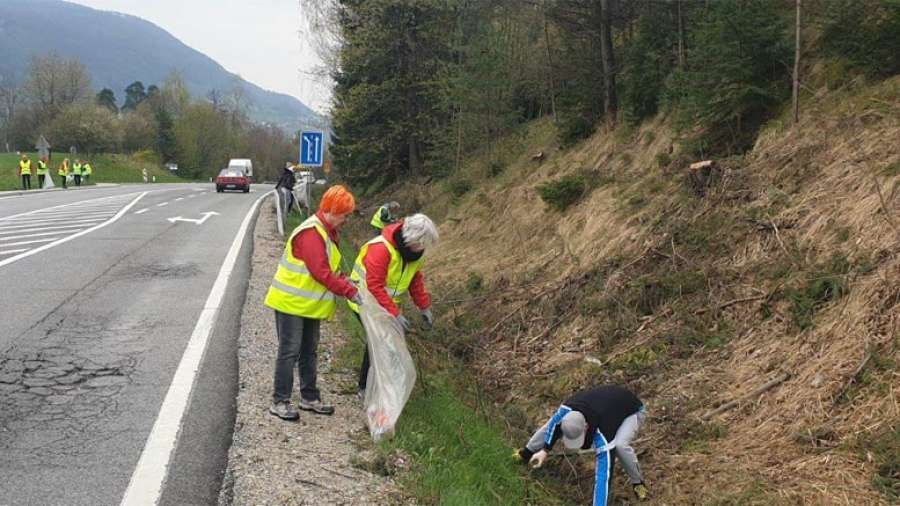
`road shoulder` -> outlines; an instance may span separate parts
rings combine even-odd
[[[389,504],[395,502],[396,487],[390,478],[373,474],[353,466],[352,462],[366,457],[355,441],[368,437],[362,405],[346,386],[353,384],[353,376],[336,369],[334,361],[345,337],[336,323],[323,326],[319,350],[319,385],[325,399],[336,406],[336,415],[328,417],[302,412],[300,421],[292,423],[279,420],[266,412],[271,400],[273,370],[277,344],[272,310],[264,306],[262,301],[274,273],[284,240],[276,233],[273,202],[268,198],[261,209],[254,235],[254,250],[246,300],[241,317],[241,329],[238,345],[239,379],[234,432],[223,489],[219,499],[219,505],[272,504]],[[293,400],[297,401],[296,387]]]

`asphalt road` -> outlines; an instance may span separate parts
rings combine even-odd
[[[212,185],[136,185],[0,198],[0,397],[0,505],[116,505],[122,501],[183,356],[236,235],[256,200],[271,188],[256,184],[250,194],[236,193],[216,194]],[[241,245],[194,382],[187,385],[191,392],[161,493],[160,504],[215,504],[233,426],[237,373],[235,345],[246,285],[252,233]],[[151,459],[141,465],[165,469],[165,462]],[[138,500],[155,500],[149,493]],[[194,221],[169,221],[177,217]]]

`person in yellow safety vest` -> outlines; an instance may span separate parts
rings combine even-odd
[[[299,414],[291,402],[295,367],[299,369],[300,408],[314,413],[330,415],[334,413],[334,407],[323,403],[317,384],[317,351],[321,320],[331,319],[335,313],[338,295],[361,303],[357,288],[340,272],[341,254],[338,245],[338,231],[355,208],[355,199],[347,189],[339,185],[327,190],[321,198],[318,212],[301,223],[292,233],[286,244],[278,267],[264,302],[275,311],[276,329],[279,344],[274,376],[273,401],[268,413],[285,420],[298,420]]]
[[[386,226],[381,235],[369,241],[361,248],[351,275],[351,281],[366,287],[382,307],[398,320],[404,331],[409,329],[410,323],[400,312],[401,297],[408,292],[416,306],[420,311],[427,325],[431,327],[433,320],[430,296],[425,287],[423,274],[421,268],[425,250],[436,244],[438,240],[438,231],[432,220],[423,214],[416,214],[398,222]],[[358,381],[358,387],[361,398],[366,387],[368,371],[370,366],[369,351],[367,347],[361,366]],[[359,318],[359,307],[350,301],[350,307]]]
[[[391,201],[378,208],[374,214],[370,224],[376,231],[376,236],[379,235],[386,225],[396,222],[400,207],[399,203],[395,201]]]
[[[93,169],[91,164],[89,161],[85,161],[83,165],[82,172],[82,179],[85,184],[88,184],[89,179],[92,175]]]
[[[21,178],[22,182],[23,190],[31,190],[31,169],[32,163],[26,154],[22,154],[21,159],[19,163],[19,174]]]
[[[69,165],[70,161],[66,157],[58,167],[58,171],[57,172],[60,177],[62,181],[62,185],[64,189],[67,188],[67,178],[69,171]]]
[[[37,174],[38,178],[39,188],[43,188],[46,177],[48,172],[47,161],[46,157],[38,160]]]
[[[74,181],[76,186],[81,186],[82,169],[82,165],[80,159],[76,159],[72,167],[72,173],[74,177]]]

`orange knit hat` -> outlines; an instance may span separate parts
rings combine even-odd
[[[323,195],[318,210],[335,215],[344,215],[352,213],[355,208],[355,200],[353,194],[342,185],[337,185],[328,189]]]

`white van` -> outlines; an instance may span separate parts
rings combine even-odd
[[[228,169],[233,169],[240,170],[247,178],[252,178],[253,174],[253,167],[251,159],[231,159],[228,164]]]

